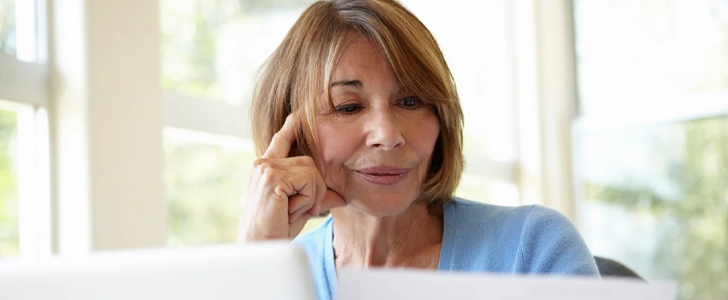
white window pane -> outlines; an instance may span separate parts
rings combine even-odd
[[[247,194],[250,173],[255,157],[252,142],[234,138],[217,136],[192,131],[167,128],[165,132],[164,145],[166,160],[165,173],[166,195],[168,206],[167,222],[169,231],[168,245],[182,245],[218,243],[230,243],[236,241],[238,220],[243,209],[242,205]],[[324,218],[314,218],[307,223],[301,233],[307,232],[321,224]]]
[[[617,259],[649,280],[670,279],[680,282],[681,299],[721,299],[727,295],[728,253],[728,117],[716,118],[677,123],[579,134],[577,138],[578,170],[582,180],[579,210],[580,230],[594,254]]]
[[[515,116],[515,103],[513,91],[513,67],[511,41],[512,27],[508,18],[510,14],[508,1],[472,1],[460,0],[443,5],[441,1],[403,0],[402,3],[416,15],[429,29],[437,41],[450,68],[456,83],[465,118],[464,137],[464,151],[466,162],[487,161],[514,163],[517,159]],[[471,200],[503,205],[518,205],[519,200],[518,186],[509,178],[500,178],[490,169],[476,169],[478,164],[468,164],[470,170],[465,173],[456,192],[456,196]],[[491,176],[480,176],[475,174],[485,174]]]
[[[15,0],[0,0],[0,51],[8,54],[15,55],[16,51],[16,27],[15,4]]]
[[[36,62],[38,59],[38,35],[36,18],[37,10],[35,0],[23,0],[19,1],[13,0],[0,0],[0,51],[11,55],[22,61],[31,62]]]
[[[255,73],[278,45],[300,14],[314,0],[282,0],[278,1],[226,0],[161,0],[161,13],[163,81],[164,88],[191,96],[225,102],[235,105],[242,105],[252,94]]]
[[[169,233],[168,244],[173,245],[217,243],[228,243],[236,241],[238,219],[240,215],[242,202],[247,192],[249,173],[255,157],[252,146],[245,146],[245,142],[239,140],[238,145],[221,143],[213,140],[202,141],[194,136],[185,136],[185,132],[177,133],[167,130],[164,140],[164,148],[166,160],[165,173],[166,195],[168,206],[168,225]]]
[[[513,82],[512,53],[510,36],[512,31],[510,23],[508,1],[474,1],[464,0],[450,1],[447,6],[440,1],[406,0],[401,2],[416,15],[430,30],[440,46],[457,85],[460,101],[465,114],[465,157],[474,157],[478,156],[502,162],[514,162],[517,158]]]
[[[464,174],[458,187],[455,193],[457,197],[475,201],[497,205],[510,206],[515,206],[519,205],[519,191],[517,185],[513,182],[469,174]]]
[[[0,110],[0,258],[19,255],[19,213],[18,176],[17,113],[12,111]]]
[[[581,111],[586,115],[609,113],[613,115],[641,106],[657,112],[667,105],[693,104],[693,97],[719,92],[728,92],[728,1],[702,0],[620,1],[598,0],[577,0],[575,4],[575,25],[579,88]]]

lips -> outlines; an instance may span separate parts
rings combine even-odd
[[[372,167],[360,169],[354,172],[359,175],[364,179],[372,183],[383,185],[393,185],[403,180],[406,176],[410,169],[405,168],[385,166],[375,166],[377,167]]]

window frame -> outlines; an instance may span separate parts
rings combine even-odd
[[[15,56],[0,52],[0,109],[15,111],[17,115],[18,146],[19,257],[25,259],[38,259],[51,256],[53,245],[52,224],[54,219],[52,209],[50,168],[51,164],[50,146],[51,136],[49,125],[49,98],[50,94],[47,49],[48,42],[47,29],[48,23],[47,0],[35,0],[24,3],[25,12],[33,12],[32,19],[23,26],[32,26],[33,40],[30,44],[33,48],[28,56],[32,61],[24,61]]]
[[[222,102],[199,97],[188,96],[178,92],[170,90],[165,90],[165,127],[179,128],[224,136],[229,136],[242,139],[250,139],[249,126],[249,122],[240,122],[241,119],[247,119],[248,114],[246,105],[233,105]]]
[[[42,107],[47,108],[49,95],[48,88],[48,67],[46,63],[30,62],[21,61],[10,55],[4,53],[0,53],[0,66],[4,66],[0,70],[0,98],[11,101],[28,104],[37,107]]]
[[[674,103],[677,105],[670,105],[654,111],[652,105],[645,105],[634,107],[621,107],[616,109],[627,113],[621,114],[609,113],[598,116],[579,115],[573,125],[575,134],[582,134],[606,130],[633,127],[638,127],[658,124],[684,122],[701,119],[728,115],[728,89],[724,91],[676,97],[666,101],[669,103]]]
[[[586,181],[580,171],[580,153],[578,148],[580,136],[606,131],[610,131],[631,128],[637,128],[654,125],[686,122],[715,117],[728,117],[728,89],[723,90],[677,96],[669,96],[664,99],[664,103],[671,104],[654,110],[654,103],[639,104],[640,97],[633,100],[634,105],[622,105],[614,107],[611,111],[597,116],[581,113],[578,109],[579,104],[578,93],[575,105],[577,109],[576,116],[571,123],[572,155],[571,161],[573,175],[572,188],[574,192],[574,203],[576,215],[580,214],[587,199],[583,188]],[[571,22],[576,26],[576,18],[573,0],[567,0],[571,3],[570,18]],[[577,62],[577,53],[576,44],[573,44],[572,61]],[[576,30],[570,32],[572,40],[576,41]],[[578,86],[578,76],[573,76],[574,86]],[[576,64],[574,64],[574,73],[578,73]],[[621,113],[613,113],[617,110]]]

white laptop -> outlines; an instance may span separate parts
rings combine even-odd
[[[179,249],[138,250],[95,253],[83,258],[58,258],[41,262],[0,261],[0,299],[5,300],[93,300],[100,299],[117,300],[171,299],[175,300],[224,299],[315,299],[315,293],[305,252],[294,245],[284,242],[274,243],[263,243],[243,246],[237,245]]]
[[[640,280],[606,278],[600,279],[595,278],[555,276],[520,276],[466,273],[439,273],[431,271],[413,270],[389,270],[375,269],[365,270],[343,269],[338,272],[339,284],[338,300],[367,300],[371,299],[384,300],[414,299],[423,300],[478,300],[482,299],[499,300],[650,300],[673,300],[677,298],[676,284],[669,282],[648,283]]]

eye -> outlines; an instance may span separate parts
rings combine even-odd
[[[423,104],[423,102],[417,97],[409,97],[404,99],[400,100],[400,104],[406,108],[412,109],[417,108]]]
[[[357,104],[343,104],[345,105],[340,105],[335,108],[336,112],[342,114],[353,114],[357,112],[361,109],[361,105]]]

